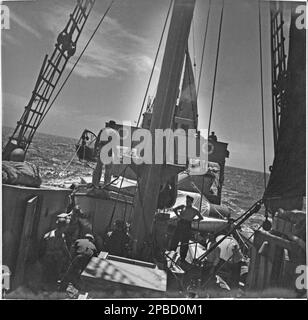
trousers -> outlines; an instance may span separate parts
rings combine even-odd
[[[175,232],[171,241],[171,250],[176,251],[176,250],[180,241],[181,244],[180,251],[180,256],[183,261],[186,259],[187,254],[189,246],[189,242],[191,235],[191,222],[189,221],[182,220],[178,221],[177,226]]]

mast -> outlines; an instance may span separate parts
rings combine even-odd
[[[188,40],[193,13],[195,5],[195,0],[175,0],[169,30],[158,86],[151,122],[150,131],[152,135],[153,145],[155,145],[154,141],[155,129],[163,129],[172,128],[173,124],[174,114],[185,56],[185,50],[188,44]],[[162,172],[164,165],[157,165],[156,164],[144,165],[138,185],[138,191],[134,201],[134,218],[132,224],[132,233],[134,252],[135,257],[143,258],[145,256],[140,251],[145,248],[144,244],[150,240],[151,230],[155,211],[157,208],[157,204],[161,183],[162,185]]]

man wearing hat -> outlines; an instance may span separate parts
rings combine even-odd
[[[180,253],[181,261],[185,261],[188,250],[189,241],[191,236],[191,224],[194,218],[197,216],[199,221],[202,220],[202,217],[198,210],[192,207],[193,201],[194,199],[190,196],[186,196],[186,206],[183,205],[175,208],[174,209],[175,214],[178,216],[179,220],[177,223],[177,226],[171,242],[171,250],[176,251],[179,242],[181,242]],[[182,209],[181,213],[177,212]]]
[[[92,257],[97,255],[97,250],[95,244],[94,245],[95,240],[93,234],[87,233],[83,238],[76,240],[73,246],[71,251],[72,261],[62,281],[61,280],[60,290],[65,290],[70,282],[78,289],[79,289],[80,276],[83,271],[87,265],[90,261]]]
[[[68,224],[68,214],[64,213],[57,216],[56,223],[56,228],[49,232],[44,235],[40,249],[40,260],[42,261],[43,277],[43,282],[49,287],[53,287],[57,285],[57,282],[65,271],[69,263],[70,259],[70,255],[66,240],[65,232],[67,228]]]

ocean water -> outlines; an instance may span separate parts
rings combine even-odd
[[[81,163],[75,155],[75,146],[77,139],[45,134],[41,133],[37,133],[28,151],[27,160],[32,162],[39,166],[44,185],[58,185],[64,182],[68,184],[76,181],[80,181],[79,177],[84,176],[91,176],[94,164]],[[227,166],[225,169],[225,180],[222,195],[222,203],[228,206],[232,212],[232,216],[237,217],[251,207],[257,201],[261,199],[264,191],[264,186],[263,173],[255,171]],[[264,210],[261,209],[259,213],[255,215],[248,220],[247,225],[251,227],[257,227],[264,219]],[[3,143],[6,142],[13,129],[7,127],[3,127],[2,132]]]

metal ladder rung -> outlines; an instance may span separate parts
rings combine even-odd
[[[51,60],[48,60],[48,63],[52,66],[54,70],[58,72],[60,74],[63,72],[59,69],[57,67]],[[61,53],[62,54],[61,50],[58,48],[58,49]]]
[[[37,109],[32,109],[30,108],[28,109],[29,106],[25,107],[27,111],[27,112],[31,112],[35,114],[37,114],[41,116],[43,115],[43,113],[36,110]]]
[[[53,88],[55,88],[55,85],[51,83],[52,82],[42,76],[41,79],[42,80],[52,87]]]
[[[282,22],[276,29],[275,27],[275,31],[273,33],[274,37],[275,36],[279,34],[281,29],[283,28],[284,24],[284,22]]]
[[[279,60],[277,64],[274,65],[274,68],[277,69],[277,67],[281,66],[284,62],[284,59],[280,59],[282,60]]]
[[[73,28],[74,28],[79,32],[77,33],[81,33],[81,29],[80,29],[76,20],[74,19],[76,18],[71,18],[72,24],[73,24]]]
[[[33,94],[37,96],[44,101],[47,102],[50,100],[46,98],[40,94],[36,92],[32,92],[35,93]]]
[[[24,126],[22,122],[18,121],[18,123],[17,121],[18,125],[22,125],[26,128],[35,129],[37,128],[37,126],[33,126],[28,124],[24,124]]]
[[[85,9],[87,8],[82,7],[84,6],[79,5],[79,11],[81,12],[84,19],[87,18],[86,14],[85,13]],[[79,13],[78,14],[79,16]]]
[[[273,52],[277,52],[279,49],[280,48],[285,44],[283,42],[279,42],[276,47],[277,48],[274,48]]]
[[[37,114],[41,116],[43,115],[43,113],[38,111],[34,109],[30,109],[30,110],[32,113]]]

